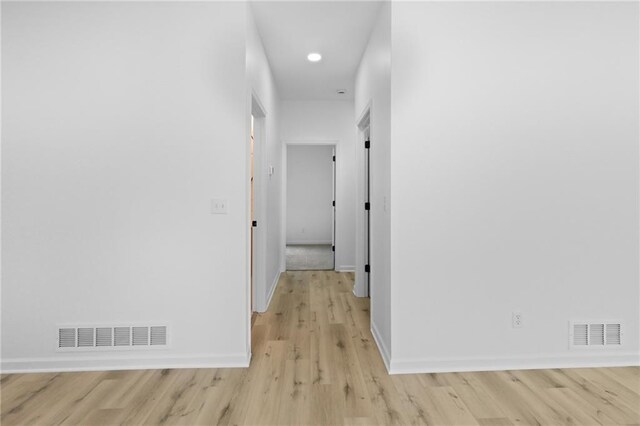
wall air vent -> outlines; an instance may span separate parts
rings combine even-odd
[[[133,337],[132,341],[134,346],[145,346],[149,345],[149,327],[132,327]]]
[[[58,328],[58,348],[76,348],[76,328]]]
[[[127,326],[109,326],[105,325],[95,326],[71,326],[57,327],[57,351],[90,351],[121,350],[160,349],[168,347],[168,325],[139,325]]]
[[[575,348],[582,347],[601,347],[618,346],[622,345],[623,328],[621,321],[572,321],[570,324],[569,334],[570,346]]]
[[[131,327],[114,327],[114,346],[129,346],[131,345],[130,341],[131,337]]]
[[[167,339],[167,326],[153,326],[151,328],[150,345],[155,346],[161,346],[166,345]]]
[[[605,324],[605,340],[607,344],[614,345],[621,345],[621,324]]]
[[[78,347],[93,347],[95,346],[94,342],[95,328],[88,328],[84,327],[77,329],[78,343]]]
[[[96,331],[96,347],[108,347],[113,346],[113,328],[107,327],[99,327],[95,329]]]

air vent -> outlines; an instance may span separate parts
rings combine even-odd
[[[573,345],[588,345],[589,340],[588,335],[588,324],[575,324],[573,331],[574,332],[573,339]]]
[[[94,340],[95,328],[77,328],[78,338],[78,347],[94,347]]]
[[[166,345],[167,339],[167,326],[152,326],[151,329],[151,333],[150,344],[153,346]]]
[[[606,324],[606,333],[605,335],[606,343],[610,345],[621,345],[621,324]]]
[[[130,327],[115,327],[114,330],[115,337],[114,340],[114,346],[130,346]]]
[[[570,345],[574,347],[600,347],[622,345],[622,323],[619,321],[580,321],[580,322],[570,322]]]
[[[145,346],[149,344],[149,327],[133,327],[133,346]]]
[[[109,347],[114,345],[113,340],[113,328],[101,327],[96,329],[96,347]]]
[[[589,327],[589,345],[605,345],[604,324],[590,324]]]
[[[58,348],[76,348],[76,328],[60,328],[58,331]]]
[[[58,350],[79,350],[83,351],[90,350],[125,350],[142,349],[154,347],[160,349],[168,346],[168,327],[165,325],[136,325],[129,326],[106,326],[90,327],[86,326],[66,327],[58,327],[57,346]]]

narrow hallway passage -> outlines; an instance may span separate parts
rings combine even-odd
[[[402,424],[462,425],[565,424],[635,424],[640,420],[638,388],[640,368],[569,369],[406,375],[388,376],[369,329],[369,298],[356,298],[352,293],[354,274],[329,271],[298,271],[283,273],[268,311],[256,317],[253,329],[253,357],[250,367],[245,369],[188,369],[6,375],[2,377],[2,425],[35,424],[41,425],[60,424],[106,425],[124,424],[243,425],[379,425]]]

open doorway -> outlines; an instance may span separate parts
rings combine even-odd
[[[254,229],[257,225],[257,222],[255,218],[255,157],[254,153],[255,147],[255,118],[253,114],[251,116],[250,141],[250,198],[251,196],[250,207],[251,211],[250,216],[251,223],[250,228],[250,239],[251,249],[250,270],[251,292],[250,290],[252,311],[255,311],[254,292],[254,234]]]
[[[247,225],[249,229],[249,287],[251,312],[260,311],[262,301],[259,296],[264,292],[265,285],[266,251],[265,202],[265,164],[265,111],[257,98],[252,96],[248,153],[250,193],[249,208],[249,221]],[[255,317],[252,315],[252,325]]]
[[[335,192],[336,188],[335,169],[335,145],[306,145],[287,145],[286,162],[287,173],[286,182],[286,232],[285,263],[286,270],[335,270]]]

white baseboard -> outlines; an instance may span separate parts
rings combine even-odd
[[[282,272],[279,272],[275,277],[274,281],[273,281],[266,301],[266,305],[264,306],[264,310],[260,312],[265,312],[267,311],[269,307],[276,288],[280,278]]]
[[[25,358],[3,359],[0,370],[2,374],[49,372],[109,371],[114,370],[161,369],[204,368],[245,368],[249,366],[251,354],[225,355],[209,355],[205,354],[187,355],[170,355],[151,357],[71,357],[49,358]]]
[[[383,361],[388,373],[390,370],[390,359],[391,361],[390,353],[387,348],[382,339],[374,322],[371,320],[371,332],[383,360]]]
[[[423,359],[392,359],[390,363],[389,374],[409,374],[478,371],[492,371],[515,370],[570,368],[588,368],[609,367],[640,366],[640,354],[627,352],[621,353],[577,354],[567,354],[514,357],[469,358]]]
[[[334,269],[338,272],[355,272],[355,266],[353,265],[341,265]]]
[[[361,297],[359,298],[366,297],[367,297],[366,291],[362,288],[361,288],[355,283],[353,289],[353,293],[355,297]]]

